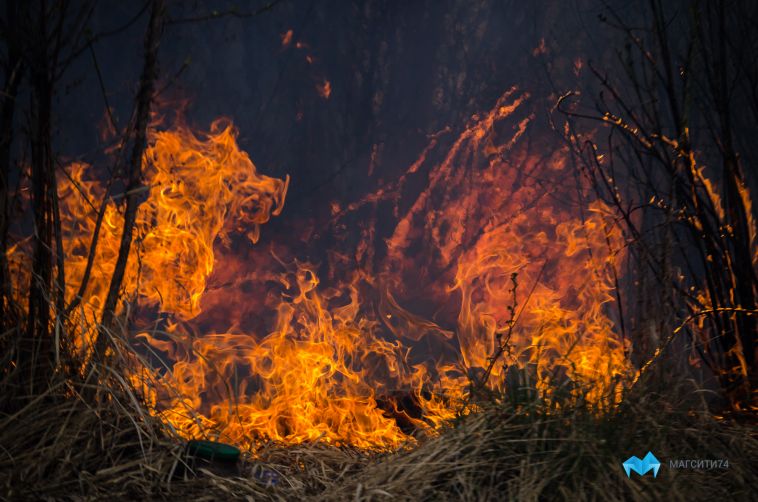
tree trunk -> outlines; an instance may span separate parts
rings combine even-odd
[[[130,161],[127,167],[126,205],[123,230],[119,248],[119,252],[104,306],[103,314],[95,346],[94,358],[104,358],[109,339],[107,331],[113,328],[118,301],[131,247],[134,227],[141,196],[138,190],[142,180],[142,164],[147,138],[147,129],[158,69],[158,49],[164,22],[164,0],[153,0],[150,19],[145,39],[145,53],[143,70],[136,100],[136,110],[132,133],[133,141]]]
[[[55,191],[51,139],[52,74],[47,36],[48,32],[46,7],[43,2],[38,13],[37,26],[34,32],[31,57],[32,114],[31,163],[31,197],[34,219],[32,274],[29,291],[26,335],[21,344],[20,365],[30,371],[29,386],[32,395],[37,385],[43,385],[43,381],[51,368],[52,356],[50,330],[51,299],[52,301],[53,245],[52,197]]]

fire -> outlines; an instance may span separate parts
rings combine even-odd
[[[259,240],[261,225],[282,212],[289,180],[263,176],[237,144],[235,129],[228,121],[217,121],[207,134],[196,134],[184,125],[165,131],[152,130],[144,164],[146,190],[138,216],[136,240],[124,283],[125,297],[133,303],[165,313],[166,324],[137,336],[167,363],[164,369],[138,368],[130,378],[142,386],[155,411],[186,437],[212,436],[251,447],[268,440],[291,444],[315,440],[364,448],[396,448],[434,430],[456,415],[476,382],[493,388],[512,387],[514,380],[530,380],[542,399],[560,404],[562,399],[584,399],[600,408],[612,406],[630,369],[624,343],[613,320],[615,272],[624,261],[624,245],[608,207],[587,197],[581,180],[570,179],[566,152],[535,153],[523,137],[535,118],[525,110],[530,96],[511,88],[486,115],[474,116],[437,163],[433,159],[444,130],[435,137],[402,177],[350,205],[333,205],[332,229],[364,211],[376,216],[380,202],[390,201],[395,227],[377,254],[375,222],[363,224],[361,241],[334,254],[328,286],[321,283],[317,264],[276,260],[268,269],[249,271],[259,286],[261,316],[271,319],[265,332],[247,332],[232,325],[225,333],[195,333],[209,279],[220,266],[218,247],[228,245],[235,235],[245,235],[251,246]],[[65,236],[67,295],[69,302],[81,289],[97,219],[97,206],[108,191],[87,164],[74,163],[59,187]],[[98,321],[118,248],[123,215],[116,203],[106,207],[91,276],[76,312],[85,327]],[[424,175],[429,183],[411,200],[402,199],[409,177]],[[89,331],[82,328],[76,345],[86,357]],[[503,358],[491,363],[501,346]]]
[[[406,439],[396,422],[385,414],[378,406],[371,375],[367,371],[370,358],[383,357],[394,358],[398,355],[396,346],[375,336],[375,323],[360,315],[357,290],[351,289],[346,303],[327,308],[331,303],[318,292],[319,282],[309,264],[301,264],[293,273],[282,276],[280,280],[293,290],[293,297],[278,306],[275,330],[259,341],[249,334],[236,333],[206,335],[195,340],[191,346],[196,358],[176,363],[168,388],[179,390],[165,414],[172,423],[192,435],[223,429],[223,438],[239,443],[250,443],[256,440],[269,439],[291,443],[317,439],[336,444],[346,443],[361,447],[398,446]],[[234,396],[229,396],[228,386],[240,372],[243,376]],[[215,402],[205,403],[197,396],[204,395],[227,396]],[[206,412],[187,417],[187,409],[197,411],[206,408]],[[192,396],[194,400],[189,404],[186,396]]]
[[[230,232],[241,231],[254,244],[259,238],[260,226],[282,210],[289,179],[280,180],[260,175],[246,153],[237,148],[234,129],[229,122],[216,121],[207,137],[201,138],[184,126],[168,131],[153,131],[144,159],[146,199],[140,206],[136,226],[137,243],[128,263],[123,289],[142,303],[155,306],[182,319],[193,318],[199,311],[199,302],[214,266],[214,243],[228,241]],[[96,180],[86,178],[92,167],[81,163],[70,165],[69,174],[59,185],[64,233],[65,268],[68,302],[78,294],[85,274],[89,251],[97,220],[95,206],[105,195],[105,187]],[[85,324],[92,325],[99,319],[118,251],[123,216],[115,203],[106,207],[94,257],[94,268],[85,289],[79,312]],[[76,345],[86,352],[87,339],[82,337]]]
[[[406,270],[416,276],[428,272],[430,276],[441,274],[446,281],[432,280],[430,286],[442,302],[449,305],[458,298],[456,335],[464,368],[482,373],[490,366],[489,360],[506,337],[510,346],[503,363],[492,367],[491,382],[507,386],[508,374],[528,372],[539,390],[550,396],[556,387],[601,406],[611,405],[620,391],[619,382],[629,374],[628,347],[616,331],[608,309],[614,301],[615,270],[624,260],[624,241],[609,209],[597,199],[578,211],[574,199],[584,197],[580,179],[566,185],[571,172],[566,152],[560,150],[537,158],[520,139],[535,117],[522,110],[529,96],[512,89],[504,94],[488,114],[475,118],[454,143],[442,162],[430,170],[428,187],[400,220],[388,244],[388,270]],[[429,267],[407,258],[412,249],[424,256],[437,257]],[[508,126],[509,134],[498,133]]]

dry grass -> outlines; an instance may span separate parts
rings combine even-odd
[[[11,387],[9,371],[0,384],[2,410],[13,409],[0,415],[0,497],[5,499],[72,500],[128,499],[369,500],[660,500],[749,499],[756,481],[754,459],[758,457],[755,417],[739,420],[713,418],[691,384],[667,382],[665,393],[655,391],[659,384],[640,382],[615,412],[598,417],[580,407],[549,414],[534,405],[514,410],[510,404],[483,403],[481,411],[464,418],[434,438],[424,440],[416,447],[393,453],[372,453],[317,444],[286,447],[270,444],[248,453],[236,472],[219,473],[187,466],[184,442],[167,427],[147,413],[137,394],[119,377],[117,360],[107,368],[100,368],[96,387],[58,375],[48,381],[47,391],[35,396],[19,396],[19,387]],[[664,463],[656,480],[651,476],[626,478],[620,463],[631,455],[643,456],[650,449]],[[729,469],[701,471],[668,469],[668,459],[729,459]],[[9,406],[12,400],[20,400],[23,406]]]
[[[389,495],[402,500],[643,500],[749,500],[756,480],[754,460],[758,454],[758,439],[754,425],[720,421],[707,414],[674,409],[671,402],[659,396],[649,395],[633,404],[628,402],[614,414],[597,417],[580,410],[571,410],[558,415],[546,416],[536,411],[513,414],[496,406],[467,418],[463,423],[415,449],[369,465],[353,478],[328,494],[329,499],[375,500]],[[651,476],[626,478],[620,463],[633,454],[642,457],[649,449],[664,463],[656,480]],[[668,469],[668,459],[730,459],[729,469],[706,471]]]

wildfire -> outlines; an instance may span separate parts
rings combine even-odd
[[[397,447],[455,417],[473,382],[489,372],[486,386],[511,388],[515,379],[536,388],[542,398],[560,403],[559,395],[586,400],[600,407],[611,406],[630,367],[612,317],[614,273],[624,259],[622,238],[602,202],[584,199],[581,183],[549,185],[549,179],[565,180],[569,172],[563,151],[540,157],[521,139],[535,117],[524,111],[529,97],[512,88],[485,115],[474,117],[437,164],[429,159],[442,131],[400,179],[333,213],[336,223],[389,199],[396,225],[380,258],[373,250],[376,239],[373,224],[364,225],[362,241],[353,250],[345,249],[330,287],[321,285],[316,264],[277,262],[271,270],[255,271],[272,322],[266,332],[251,333],[232,327],[226,332],[195,335],[192,321],[202,312],[202,299],[214,268],[223,267],[214,248],[231,243],[232,234],[244,234],[252,245],[258,241],[260,226],[282,211],[289,181],[263,176],[236,143],[235,130],[228,121],[216,121],[208,134],[196,134],[183,125],[167,131],[152,131],[144,161],[145,199],[139,210],[135,245],[123,285],[127,299],[165,313],[169,322],[159,330],[147,330],[138,337],[164,357],[169,371],[136,368],[132,380],[142,384],[157,413],[188,437],[212,436],[249,446],[268,439],[290,444],[316,440],[365,448]],[[76,162],[60,185],[68,300],[80,293],[97,218],[97,205],[108,189],[93,177],[91,166]],[[117,253],[123,218],[118,205],[107,205],[93,261],[94,267],[77,312],[84,327],[98,321]],[[407,177],[423,173],[428,177],[428,185],[413,200],[400,202]],[[89,331],[82,327],[76,347],[86,356]],[[491,358],[502,346],[503,358],[492,366]]]
[[[214,267],[214,243],[227,241],[231,231],[243,232],[253,244],[258,240],[260,226],[282,210],[289,180],[280,180],[260,175],[246,153],[237,148],[234,129],[229,122],[216,121],[207,137],[201,138],[182,125],[171,131],[153,131],[144,159],[146,199],[140,206],[136,226],[137,243],[128,263],[123,290],[147,305],[153,305],[182,319],[193,318],[199,311],[199,303],[206,286],[206,281]],[[97,220],[94,204],[103,199],[106,189],[99,181],[86,178],[91,169],[87,164],[75,163],[70,168],[69,177],[63,178],[59,186],[59,195],[63,204],[61,219],[64,230],[65,269],[68,301],[78,294],[85,274],[89,251]],[[115,203],[106,207],[93,261],[94,267],[85,289],[80,313],[83,320],[91,326],[98,321],[118,252],[124,217]],[[87,342],[85,330],[77,344],[86,353]]]

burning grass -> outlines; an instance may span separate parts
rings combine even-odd
[[[187,323],[197,316],[217,259],[215,245],[242,231],[253,244],[259,238],[259,226],[280,212],[289,182],[263,176],[236,144],[234,128],[218,125],[200,136],[182,128],[153,134],[145,160],[150,192],[136,217],[139,244],[129,260],[123,285],[125,311],[141,302],[166,314],[166,325],[128,335],[98,326],[112,269],[99,269],[87,280],[91,256],[100,264],[112,264],[119,248],[120,214],[114,206],[103,213],[104,229],[93,248],[99,218],[82,199],[101,199],[108,188],[85,176],[85,166],[73,166],[71,180],[60,185],[68,308],[56,317],[56,361],[36,349],[48,366],[30,374],[34,365],[16,367],[14,356],[33,345],[20,328],[3,334],[4,355],[0,425],[0,481],[7,498],[224,498],[358,500],[382,499],[469,500],[492,499],[652,500],[747,496],[758,446],[752,415],[748,424],[710,415],[701,391],[674,370],[665,377],[634,379],[627,338],[619,334],[612,314],[618,269],[624,262],[626,245],[607,205],[582,199],[581,219],[569,208],[543,201],[546,190],[521,177],[521,173],[563,175],[572,171],[562,150],[538,160],[519,140],[532,118],[513,115],[529,96],[507,91],[488,114],[475,117],[436,162],[424,152],[406,173],[408,177],[425,164],[430,182],[404,214],[398,200],[407,176],[335,215],[334,225],[383,199],[392,203],[398,220],[381,263],[372,265],[369,249],[374,229],[363,229],[353,262],[328,264],[348,273],[326,286],[319,283],[318,267],[300,261],[244,275],[270,285],[264,306],[255,304],[252,313],[271,312],[274,317],[268,332],[245,332],[234,324],[225,332],[195,336]],[[199,467],[188,455],[187,439],[216,439],[247,448],[239,465]],[[620,463],[650,450],[665,463],[657,477],[626,477]],[[729,470],[668,470],[668,459],[728,459]],[[452,360],[413,360],[413,346],[423,339],[455,352]],[[419,295],[446,311],[443,324],[405,309]],[[15,267],[16,291],[25,292],[34,275]],[[93,356],[93,334],[109,337],[108,349]],[[407,257],[433,256],[427,267]],[[499,135],[497,125],[510,125],[516,133]],[[129,312],[119,312],[115,323],[129,324]],[[23,256],[23,245],[11,249],[11,258]]]
[[[641,379],[615,410],[600,415],[582,405],[548,410],[540,402],[493,395],[477,403],[477,411],[452,422],[436,436],[420,439],[416,445],[384,452],[334,446],[319,441],[290,446],[269,442],[243,454],[243,460],[230,471],[193,467],[186,453],[186,442],[167,424],[154,417],[140,396],[120,375],[119,365],[129,364],[133,355],[118,351],[109,365],[94,368],[99,375],[97,386],[59,374],[51,379],[46,391],[34,396],[25,395],[24,386],[13,386],[14,372],[7,373],[2,380],[3,409],[15,409],[0,416],[0,483],[3,499],[191,498],[195,500],[241,499],[272,500],[314,499],[329,500],[483,500],[521,499],[621,500],[747,499],[755,480],[754,463],[758,450],[754,416],[747,421],[728,417],[717,418],[708,412],[703,391],[673,376]],[[624,474],[621,463],[632,454],[641,455],[651,449],[663,464],[657,478]],[[669,469],[668,459],[728,459],[729,469],[701,470]]]
[[[415,439],[404,428],[426,429],[431,435],[457,412],[473,378],[491,391],[525,368],[542,398],[553,401],[553,390],[560,387],[571,400],[584,399],[600,410],[614,407],[624,382],[631,378],[630,343],[617,328],[616,273],[626,260],[626,244],[610,207],[594,198],[578,178],[574,187],[558,181],[574,172],[564,148],[537,155],[525,135],[535,118],[527,105],[531,95],[514,87],[504,92],[488,112],[473,116],[458,133],[431,143],[403,175],[325,221],[322,232],[336,235],[323,264],[299,261],[293,243],[286,262],[274,254],[261,266],[230,257],[232,245],[256,244],[261,226],[282,213],[290,179],[265,176],[237,143],[237,129],[228,121],[215,121],[208,132],[193,131],[178,119],[169,127],[159,123],[149,128],[141,169],[144,174],[143,200],[134,212],[136,239],[126,255],[121,252],[126,218],[95,166],[73,163],[57,186],[60,214],[60,263],[55,270],[61,285],[48,318],[65,325],[65,338],[84,369],[106,352],[96,324],[115,316],[137,334],[129,341],[154,357],[145,364],[124,365],[122,377],[140,387],[151,411],[188,439],[216,434],[221,440],[253,448],[267,440],[293,445],[317,440],[360,448],[396,448]],[[31,238],[14,246],[9,253],[17,305],[24,305],[33,284]],[[120,302],[106,310],[117,263],[125,256]],[[408,179],[420,169],[426,171],[429,185],[402,201]],[[382,223],[376,213],[379,201],[395,207]],[[395,225],[385,241],[376,242],[377,227]],[[338,236],[348,225],[358,231],[353,243]],[[214,288],[221,303],[203,303],[209,288]],[[203,327],[202,314],[222,319]],[[371,206],[375,215],[356,224]],[[248,318],[262,319],[259,326],[248,325]],[[309,242],[306,257],[320,246]],[[220,274],[233,275],[220,287]],[[103,200],[100,211],[92,201]]]
[[[450,500],[512,499],[631,500],[749,497],[758,442],[755,432],[755,297],[756,234],[751,202],[731,136],[728,110],[715,107],[724,131],[704,148],[688,111],[678,103],[700,102],[691,85],[662,79],[641,94],[635,66],[626,69],[641,106],[627,105],[612,81],[588,65],[619,106],[608,106],[601,92],[597,117],[584,113],[569,91],[551,109],[566,116],[565,127],[543,123],[531,93],[512,86],[490,108],[429,136],[429,144],[403,172],[392,168],[368,190],[332,200],[324,192],[320,214],[280,230],[282,252],[234,254],[260,240],[261,226],[282,213],[291,178],[264,175],[238,145],[236,128],[228,120],[215,121],[208,132],[153,120],[158,48],[166,13],[162,1],[153,1],[145,41],[145,60],[133,117],[105,165],[65,164],[53,153],[51,104],[57,63],[32,72],[31,92],[30,166],[25,166],[25,146],[12,162],[16,82],[3,103],[5,158],[18,180],[17,201],[3,205],[3,221],[19,220],[12,236],[3,222],[0,303],[0,483],[5,498],[351,499]],[[40,12],[33,43],[19,53],[19,66],[61,52],[47,32],[47,12]],[[197,440],[224,441],[245,449],[239,463],[198,462]],[[716,416],[704,390],[685,378],[717,381],[731,410],[746,411],[748,417]],[[654,475],[623,475],[622,461],[654,451],[664,465]],[[607,157],[598,146],[599,132],[576,129],[574,119],[594,119],[623,137],[620,151],[609,136]],[[659,363],[679,332],[694,359],[686,367],[682,356],[663,369]],[[665,73],[634,36],[652,75],[674,74],[668,49],[659,51]],[[675,125],[669,128],[658,114],[658,88],[667,90]],[[728,102],[725,79],[704,102]],[[319,94],[328,100],[332,84],[320,79]],[[563,138],[558,144],[543,129],[545,124]],[[714,145],[721,151],[721,160],[704,153]],[[292,44],[292,29],[283,36],[282,47]],[[680,100],[671,89],[686,89]]]

